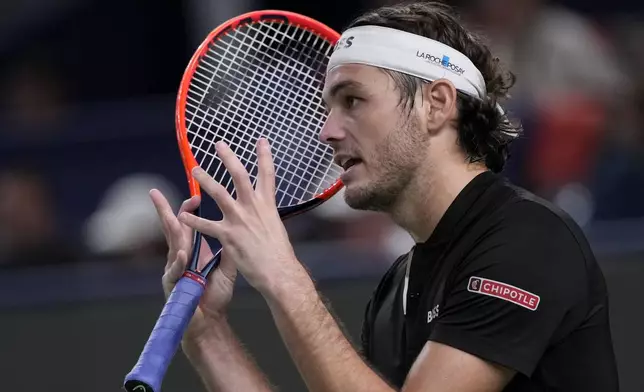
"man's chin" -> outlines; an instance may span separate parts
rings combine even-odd
[[[361,187],[355,184],[351,184],[345,187],[344,196],[344,200],[347,205],[351,208],[357,210],[371,211],[375,211],[379,210],[376,203],[377,197],[374,193],[364,187]]]
[[[344,188],[343,197],[346,204],[353,209],[361,210],[362,204],[361,199],[362,199],[360,190],[353,184],[345,184]]]

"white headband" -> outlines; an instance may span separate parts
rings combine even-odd
[[[462,53],[440,42],[418,35],[395,29],[378,26],[361,26],[346,30],[337,42],[327,68],[327,74],[337,66],[350,63],[357,64],[363,64],[405,73],[425,80],[432,81],[439,79],[446,79],[452,82],[456,89],[466,94],[483,100],[487,94],[484,78],[474,64]]]

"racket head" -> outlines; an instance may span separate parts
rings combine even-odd
[[[321,95],[327,61],[339,36],[335,31],[313,19],[290,12],[269,10],[252,12],[230,19],[211,32],[194,53],[185,71],[179,90],[176,107],[176,133],[191,195],[200,196],[200,187],[190,173],[198,164],[231,192],[232,182],[215,152],[215,141],[225,140],[248,170],[252,180],[257,178],[257,162],[253,157],[258,137],[265,137],[272,144],[275,167],[277,206],[283,218],[305,211],[326,200],[341,189],[340,174],[343,170],[333,163],[333,154],[330,148],[320,142],[318,133],[326,120],[326,111],[322,104]],[[170,361],[180,344],[181,338],[197,306],[206,284],[206,278],[220,260],[221,248],[201,271],[196,270],[202,236],[195,231],[192,260],[170,296],[134,368],[126,377],[124,388],[130,392],[158,392]],[[205,76],[206,80],[194,81]]]
[[[319,140],[319,133],[326,120],[326,111],[322,102],[322,92],[328,59],[340,34],[329,27],[309,17],[288,11],[275,10],[252,11],[230,19],[213,30],[198,47],[185,70],[176,101],[176,133],[191,195],[200,195],[200,187],[191,174],[193,167],[200,166],[234,195],[232,182],[215,152],[215,141],[224,140],[233,149],[248,171],[254,184],[257,172],[255,145],[259,136],[268,139],[272,148],[276,180],[276,202],[283,215],[295,214],[311,208],[335,195],[344,186],[340,180],[341,168],[333,163],[333,151]]]

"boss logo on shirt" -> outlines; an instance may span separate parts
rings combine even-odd
[[[434,319],[438,317],[439,313],[439,305],[436,305],[432,310],[428,311],[427,316],[427,323],[431,323]]]
[[[469,280],[468,287],[468,291],[486,295],[508,301],[533,311],[537,309],[541,298],[539,296],[524,290],[508,284],[484,278],[472,276]]]

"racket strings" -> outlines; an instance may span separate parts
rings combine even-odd
[[[317,112],[322,114],[323,119],[325,116],[325,112],[320,95],[315,93],[320,91],[313,83],[322,81],[324,76],[323,72],[325,68],[323,60],[327,57],[332,46],[327,44],[326,49],[322,56],[325,56],[320,59],[320,51],[316,52],[315,57],[308,56],[308,51],[300,48],[291,48],[300,56],[304,55],[306,57],[305,61],[312,61],[314,64],[308,63],[309,66],[313,65],[315,66],[316,78],[308,78],[305,72],[303,76],[303,81],[307,81],[310,94],[305,94],[305,98],[313,98],[314,103],[317,105]],[[306,30],[296,29],[300,33],[298,39],[294,42],[300,43],[305,39],[310,39],[313,37],[316,42],[311,46],[315,47],[315,43],[321,41],[320,37],[312,34]],[[323,162],[324,166],[322,167],[327,167],[327,173],[332,162],[331,160],[327,162]],[[302,182],[305,176],[299,176],[299,182],[298,186],[302,186]],[[318,125],[319,129],[324,125],[322,120]],[[317,136],[316,134],[314,142],[318,142]],[[287,193],[282,193],[283,198]],[[268,28],[273,28],[270,24]],[[297,125],[301,127],[301,122]],[[293,68],[292,70],[297,70],[297,68]],[[315,190],[319,192],[320,188]],[[306,44],[302,44],[299,46],[303,46]],[[301,157],[297,158],[301,161]],[[278,204],[282,203],[278,200]],[[329,153],[327,157],[331,156]]]
[[[327,170],[317,167],[316,173],[313,173],[317,180],[323,180],[327,174]],[[206,114],[206,111],[198,107],[193,104],[187,103],[187,105],[196,111],[200,111]],[[313,155],[318,159],[324,160],[325,158],[330,159],[327,157],[322,155],[316,151]],[[284,142],[285,135],[281,134],[277,134],[279,141],[280,142]],[[260,118],[260,126],[268,126],[268,124],[264,122],[264,118]],[[314,125],[309,122],[306,126],[315,127],[321,127],[323,124]],[[207,130],[206,132],[209,137],[215,136],[214,132]],[[227,113],[222,114],[229,120],[235,120]],[[297,151],[290,149],[287,144],[287,148],[289,153],[297,153]],[[208,153],[201,149],[199,145],[194,148],[204,153]],[[240,121],[248,121],[243,119],[247,118],[243,112],[241,116],[242,120]],[[201,135],[197,134],[194,136],[209,140]],[[249,143],[253,142],[250,140],[245,140]],[[195,99],[189,98],[190,101],[194,101]],[[266,110],[267,106],[264,106],[264,111]],[[196,88],[197,90],[202,91],[202,89]],[[246,106],[247,109],[250,106]]]
[[[290,121],[282,113],[278,112],[273,113],[282,121]],[[284,96],[283,95],[278,98],[285,99],[287,103],[291,105],[294,103],[293,98]],[[264,107],[264,111],[272,105],[274,107],[274,103],[267,102],[264,97],[260,97],[265,102],[261,102],[268,105]],[[301,116],[303,115],[306,119],[307,114],[303,113],[299,110],[296,110],[296,113],[290,113]],[[308,126],[315,127],[319,127],[323,124],[314,124],[310,123],[306,125]],[[270,80],[266,80],[266,78],[262,78],[261,83],[270,83]],[[266,66],[270,65],[265,63],[260,65]],[[285,62],[281,62],[280,66],[286,63]],[[266,48],[266,45],[259,45]],[[300,109],[296,106],[294,106],[295,109]],[[203,65],[207,64],[205,61]],[[234,36],[232,39],[236,39]],[[244,81],[242,78],[242,84]],[[298,91],[301,92],[302,90]]]
[[[215,159],[215,155],[209,152],[202,149],[201,145],[205,139],[205,141],[211,140],[201,135],[196,134],[195,136],[203,139],[199,146],[196,146],[193,148],[204,154],[208,155],[211,160],[211,164],[214,157]],[[312,174],[320,183],[324,183],[324,178],[327,174],[329,170],[324,170],[318,166],[316,172]],[[254,141],[246,139],[242,141],[247,144],[245,145],[238,146],[238,149],[241,149],[243,153],[247,153],[252,157],[256,158],[254,152],[247,150]],[[327,166],[331,164],[330,158],[323,157],[316,153],[316,158],[323,160],[326,158],[329,161],[325,163]],[[288,185],[301,186],[301,184],[295,184],[292,182],[285,179],[281,180],[288,184]],[[202,109],[198,108],[193,105],[188,105],[196,110],[199,110],[205,113]],[[210,131],[207,131],[209,137],[215,136],[214,132]],[[225,113],[224,112],[224,116],[229,120],[235,120]],[[289,153],[293,153],[297,154],[297,151],[288,151]],[[284,137],[284,135],[278,135],[282,140]],[[300,162],[303,157],[299,157]],[[243,137],[246,134],[242,134]],[[237,119],[238,121],[241,119]],[[206,168],[209,170],[210,168]],[[230,134],[229,132],[226,133]]]
[[[258,111],[260,106],[252,107],[249,105],[243,105],[246,109],[246,111],[251,110],[251,114],[260,114],[258,121],[260,126],[265,127],[270,125],[266,120],[265,112],[268,107],[275,106],[266,101],[263,97],[258,100],[264,105],[261,113]],[[195,116],[200,111],[205,117],[208,113],[208,108],[204,109],[197,106],[198,104],[194,98],[188,97],[186,105],[195,111]],[[248,121],[247,117],[241,117],[245,113],[235,116],[229,113],[225,112],[220,114],[228,120],[236,120],[232,117],[239,117],[247,120],[241,120],[244,122]],[[321,127],[322,125],[314,123],[312,118],[311,120],[306,117],[311,115],[309,115],[303,114],[303,121],[305,121],[307,126],[316,127],[316,126]],[[280,113],[275,115],[280,121],[289,121]],[[239,101],[235,96],[231,99],[242,106],[243,102]],[[318,158],[323,158],[320,152],[316,150],[315,157]],[[205,131],[212,136],[216,134],[213,131],[209,129]],[[285,135],[277,135],[283,143]],[[195,87],[196,91],[204,91],[198,87]]]
[[[318,140],[318,133],[327,118],[321,95],[325,67],[333,45],[317,35],[299,27],[276,22],[258,22],[241,27],[220,38],[201,58],[189,87],[186,105],[186,125],[192,150],[197,162],[234,195],[232,180],[215,154],[214,143],[225,139],[247,168],[254,185],[257,179],[257,161],[255,146],[258,137],[266,137],[271,143],[276,172],[277,202],[280,207],[298,204],[312,198],[333,184],[339,177],[341,169],[332,162],[332,150]]]
[[[241,47],[243,47],[242,45]]]

